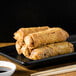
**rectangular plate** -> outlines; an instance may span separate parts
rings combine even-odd
[[[33,69],[44,67],[54,65],[66,63],[70,62],[75,61],[76,57],[76,51],[72,53],[63,55],[60,55],[56,56],[43,59],[37,60],[31,60],[27,58],[22,55],[18,55],[16,51],[15,45],[11,46],[9,46],[0,48],[0,55],[4,56],[22,65],[28,68]],[[76,35],[72,36],[69,36],[71,37],[67,40],[73,43],[75,48],[76,48],[76,44],[75,39],[76,39]],[[73,37],[74,37],[74,38],[73,39]]]

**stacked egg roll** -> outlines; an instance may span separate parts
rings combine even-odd
[[[74,51],[74,47],[72,43],[66,41],[69,36],[68,31],[67,33],[64,29],[57,27],[52,27],[54,28],[49,28],[46,30],[42,30],[41,32],[41,30],[37,32],[33,32],[28,34],[29,35],[24,36],[22,40],[24,42],[22,43],[23,42],[18,42],[19,40],[16,42],[16,47],[17,49],[20,45],[21,46],[20,49],[21,50],[17,52],[21,52],[17,54],[21,54],[21,53],[26,57],[30,59],[35,60],[41,59],[53,56],[60,55],[68,53],[72,53]]]
[[[33,49],[40,46],[52,43],[64,41],[69,37],[69,35],[66,31],[61,28],[57,28],[59,27],[55,28],[50,28],[47,30],[34,33],[30,34],[24,38],[24,41],[26,45],[29,49]]]
[[[21,49],[24,44],[24,36],[25,38],[28,34],[36,32],[45,30],[51,28],[47,26],[43,26],[41,27],[35,27],[25,28],[21,28],[16,32],[14,34],[14,39],[17,40],[16,43],[16,49],[19,55],[20,54],[22,53],[21,50]]]
[[[25,48],[27,47],[23,46],[22,49],[24,56],[25,56],[30,59],[36,60],[45,58],[53,56],[62,55],[63,54],[72,53],[74,50],[73,44],[69,43],[71,42],[66,42],[65,40],[65,42],[55,43],[42,46],[35,49],[31,50],[31,53],[29,53],[28,49]]]

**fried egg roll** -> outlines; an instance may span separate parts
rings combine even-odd
[[[59,42],[64,41],[69,37],[69,35],[66,31],[61,28],[56,27],[54,28],[50,28],[47,30],[34,33],[30,34],[24,38],[24,41],[26,45],[29,49],[33,49],[38,47],[44,45],[51,43]]]
[[[33,50],[32,51],[29,57],[27,57],[33,60],[36,60],[46,58],[53,56],[62,55],[63,54],[72,53],[74,50],[73,44],[72,44],[69,42],[59,42],[61,43],[57,43],[51,44],[37,48]]]
[[[25,28],[21,28],[16,32],[14,34],[14,39],[19,40],[17,41],[22,40],[23,40],[25,36],[29,35],[28,34],[36,32],[45,30],[51,27],[46,26],[43,26],[41,27],[35,27]]]

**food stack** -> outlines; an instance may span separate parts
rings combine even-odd
[[[53,27],[51,28],[47,26],[42,26],[44,27],[35,27],[25,28],[21,28],[16,32],[14,33],[14,37],[17,41],[16,42],[16,49],[18,53],[18,54],[22,54],[26,57],[33,60],[37,60],[50,57],[53,56],[61,55],[63,54],[72,53],[74,50],[73,44],[69,42],[66,41],[69,36],[68,32],[67,32],[61,28],[59,27]]]

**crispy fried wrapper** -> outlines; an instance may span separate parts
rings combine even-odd
[[[24,41],[26,45],[29,49],[33,49],[38,47],[44,45],[51,43],[59,42],[64,41],[66,41],[69,36],[69,35],[66,31],[61,28],[56,27],[54,28],[50,28],[47,30],[34,33],[30,34],[24,38]]]
[[[15,47],[16,47],[17,52],[19,55],[23,53],[22,52],[21,49],[24,44],[24,43],[21,39],[20,41],[16,41]]]
[[[16,32],[14,34],[14,39],[19,40],[17,41],[22,40],[23,40],[25,36],[29,35],[28,34],[36,32],[45,30],[51,27],[46,26],[43,26],[41,27],[35,27],[25,28],[21,28]]]
[[[73,44],[72,44],[69,42],[59,42],[61,43],[56,43],[47,45],[37,48],[33,50],[32,51],[28,58],[32,59],[33,60],[37,60],[50,57],[53,56],[62,55],[63,54],[72,53],[74,51],[74,47]],[[24,53],[24,55],[25,55],[25,54]]]
[[[21,28],[16,32],[14,34],[14,39],[18,40],[16,42],[16,49],[18,53],[18,54],[22,54],[22,53],[21,49],[24,44],[25,44],[24,41],[24,37],[31,33],[32,33],[45,30],[51,27],[46,26],[43,26],[41,27],[35,27],[25,28]]]

